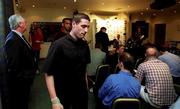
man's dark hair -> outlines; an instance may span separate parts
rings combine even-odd
[[[78,23],[82,20],[80,19],[85,19],[89,21],[90,21],[90,20],[89,16],[83,13],[77,13],[79,14],[75,14],[73,17],[72,21],[76,22],[77,23]]]
[[[106,27],[101,27],[100,30],[101,32],[103,29],[107,30]]]
[[[134,57],[133,59],[132,55],[128,54],[130,53],[124,52],[120,55],[119,60],[119,62],[122,62],[124,66],[124,68],[128,70],[133,73],[134,65]]]
[[[72,18],[63,18],[62,23],[63,23],[67,20],[72,21]]]

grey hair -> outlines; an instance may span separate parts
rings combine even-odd
[[[21,15],[15,14],[13,15],[11,15],[8,20],[9,22],[10,28],[13,30],[17,29],[17,27],[18,27],[20,22],[24,19]]]

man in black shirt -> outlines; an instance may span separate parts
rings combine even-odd
[[[108,53],[109,40],[108,35],[106,32],[106,28],[105,27],[101,27],[100,31],[95,34],[96,43],[100,44],[101,48],[102,51]]]
[[[69,18],[65,18],[62,20],[62,24],[59,32],[56,33],[54,37],[54,41],[66,35],[70,32],[72,27],[72,22],[71,24],[72,21],[71,20],[73,19]]]
[[[86,65],[91,62],[90,61],[90,57],[89,48],[87,42],[83,40],[88,30],[90,23],[90,19],[86,14],[81,13],[74,15],[72,22],[72,29],[70,33],[64,37],[61,38],[52,43],[43,69],[43,72],[45,72],[45,77],[47,86],[51,100],[53,109],[65,109],[88,109],[88,94],[86,80]]]

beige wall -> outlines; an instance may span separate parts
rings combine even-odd
[[[21,14],[26,20],[28,24],[27,30],[24,34],[26,38],[27,40],[29,36],[30,23],[31,24],[33,22],[61,22],[64,17],[72,17],[72,12],[68,10],[49,9],[43,8],[29,8],[31,9],[26,8],[26,9],[23,10],[25,11],[20,12]],[[40,58],[46,58],[50,44],[51,44],[50,42],[46,42],[42,44],[41,45]],[[94,24],[95,26],[94,22],[91,22],[90,30],[89,31],[86,36],[86,38],[88,41],[94,41],[93,37],[95,36],[93,34],[95,33],[94,28]],[[92,42],[88,45],[92,48],[93,46],[93,42]],[[17,10],[16,13],[19,13]]]
[[[29,9],[28,8],[24,9],[21,13],[20,11],[21,14],[26,20],[28,24],[28,28],[26,32],[25,33],[26,38],[28,39],[29,35],[29,33],[28,35],[29,29],[31,27],[29,27],[32,22],[61,22],[64,17],[72,17],[72,12],[68,10],[60,10],[54,9],[38,8],[31,8]],[[89,43],[90,48],[93,48],[95,43],[94,44],[95,40],[94,36],[97,31],[96,30],[96,23],[94,19],[96,19],[96,17],[94,17],[99,15],[90,14],[86,13],[91,17],[91,23],[89,31],[87,34],[86,39],[89,41],[91,41],[90,45]],[[47,43],[43,43],[41,46],[40,58],[46,58],[47,54],[50,44],[49,42],[45,42]],[[126,18],[126,21],[129,21],[128,16],[123,14],[119,14],[116,16],[123,16],[121,17]],[[128,27],[126,34],[129,31]],[[18,12],[19,11],[15,12],[18,13]]]
[[[167,24],[167,27],[166,32],[167,30],[166,35],[166,40],[169,41],[180,41],[180,18],[178,19],[172,20],[171,22]]]
[[[32,22],[61,22],[64,17],[72,17],[72,13],[67,10],[68,11],[54,9],[38,8],[32,8],[28,9],[29,8],[25,9],[23,10],[25,11],[21,12],[22,15],[26,20],[28,24],[28,30],[25,34],[26,36],[28,35],[29,27]]]
[[[64,17],[72,17],[72,13],[67,10],[60,10],[54,9],[38,8],[31,8],[29,9],[28,8],[24,9],[21,13],[20,11],[21,14],[26,20],[28,24],[27,30],[24,34],[28,40],[29,35],[29,31],[30,25],[32,22],[61,22]],[[49,47],[51,43],[50,42],[46,42],[42,44],[41,45],[40,58],[46,58]],[[18,11],[15,13],[19,13]]]
[[[132,15],[131,23],[132,22],[134,22],[139,20],[143,20],[149,23],[149,35],[148,39],[150,42],[154,42],[154,36],[155,38],[154,32],[155,24],[159,24],[163,23],[166,24],[166,36],[165,40],[168,41],[180,41],[180,15],[178,13],[174,13],[174,11],[170,11],[170,12],[159,13],[155,16],[148,14],[140,15],[139,13],[135,14]]]
[[[160,14],[155,16],[147,14],[141,15],[139,13],[135,14],[132,14],[130,20],[128,13],[125,17],[126,22],[127,21],[126,27],[126,31],[127,35],[126,34],[126,39],[131,36],[131,23],[134,22],[141,20],[145,20],[148,24],[149,22],[149,36],[147,40],[147,41],[154,42],[154,25],[157,24],[162,23],[166,23],[166,41],[180,41],[180,20],[180,15],[176,14],[179,12],[176,13],[171,12],[160,15],[162,14]],[[72,17],[72,12],[68,10],[47,9],[45,8],[39,9],[41,8],[31,8],[29,9],[24,9],[21,13],[26,19],[29,25],[28,24],[28,29],[26,33],[25,34],[26,38],[28,38],[29,26],[32,22],[61,22],[61,20],[65,17]],[[90,15],[91,19],[92,18],[90,31],[89,32],[87,35],[87,40],[91,40],[90,47],[93,47],[95,39],[94,40],[94,35],[96,32],[96,26],[94,21],[92,20],[95,19],[94,16]],[[45,58],[47,54],[50,43],[45,43],[41,45],[42,48],[40,56],[41,58]],[[121,16],[121,14],[117,15],[120,16]],[[124,17],[124,14],[123,15]]]

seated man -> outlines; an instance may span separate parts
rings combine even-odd
[[[167,51],[167,49],[165,47],[161,46],[159,46],[158,49],[160,53],[160,56],[158,58],[162,61],[164,62],[169,66],[171,74],[173,78],[173,82],[176,84],[179,84],[180,86],[180,57]]]
[[[110,68],[111,73],[118,73],[119,69],[117,65],[118,63],[119,54],[120,56],[124,51],[124,45],[118,45],[118,46],[114,51],[110,51],[108,55],[107,54],[105,63],[110,65],[110,66],[111,70]]]
[[[169,68],[167,64],[161,61],[156,58],[157,54],[157,51],[155,47],[151,46],[151,47],[149,46],[146,50],[145,57],[146,55],[146,60],[138,66],[137,72],[135,76],[141,83],[144,78],[145,78],[145,86],[141,86],[141,90],[140,94],[143,99],[148,103],[154,107],[159,108],[165,106],[171,105],[175,100],[177,96],[174,89],[172,77],[170,73]]]
[[[134,62],[133,57],[129,54],[125,52],[119,57],[119,61],[118,65],[121,70],[116,74],[111,74],[105,81],[99,90],[98,95],[98,96],[102,102],[105,108],[110,108],[112,104],[112,103],[115,99],[120,97],[125,98],[139,98],[140,96],[140,86],[141,88],[139,81],[135,79],[132,75],[134,66]]]
[[[101,50],[100,46],[97,42],[95,45],[95,49],[91,49],[90,52],[91,59],[91,63],[88,64],[86,70],[89,82],[88,80],[88,88],[91,88],[93,84],[92,82],[96,81],[95,80],[96,70],[98,66],[103,64],[105,60],[106,56],[106,53],[102,51]]]
[[[171,109],[179,109],[180,105],[180,96],[176,101],[170,108]]]

